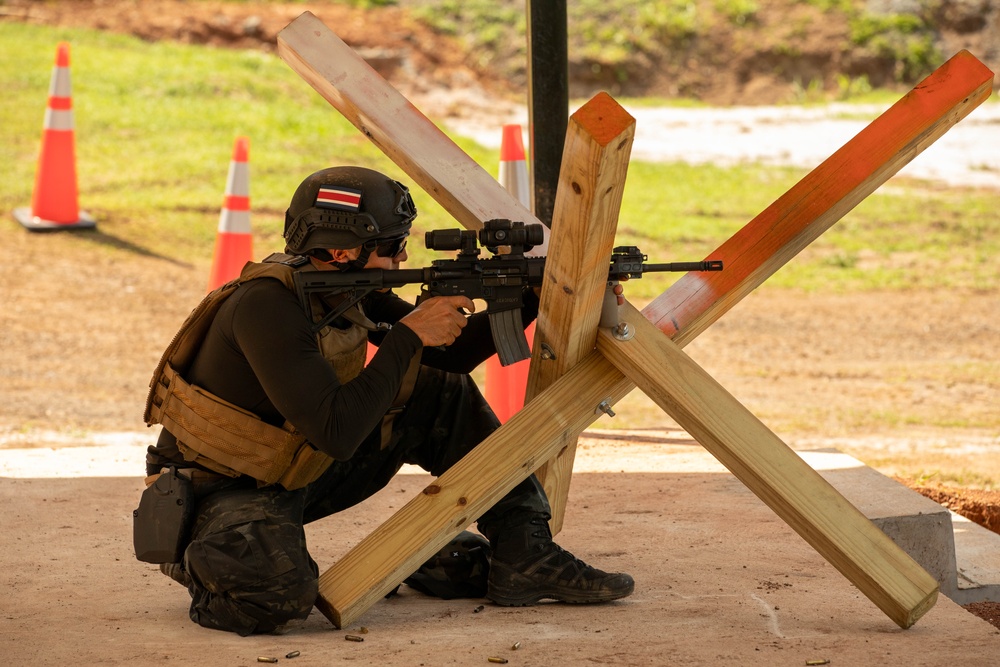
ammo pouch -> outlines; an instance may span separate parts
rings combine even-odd
[[[178,474],[174,467],[162,474],[142,493],[138,507],[133,513],[133,544],[136,558],[140,561],[159,564],[180,562],[187,543],[195,508],[194,491],[192,481]]]

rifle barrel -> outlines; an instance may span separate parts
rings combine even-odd
[[[642,267],[643,272],[649,271],[656,272],[679,272],[702,271],[721,271],[724,263],[720,260],[706,260],[695,262],[678,262],[654,264],[643,264]]]

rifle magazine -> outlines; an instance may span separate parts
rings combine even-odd
[[[530,358],[531,354],[524,332],[523,320],[519,309],[513,309],[489,313],[492,336],[496,346],[499,360],[502,366],[507,366],[522,360]]]

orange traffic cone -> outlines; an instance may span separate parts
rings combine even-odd
[[[31,208],[23,207],[14,210],[13,215],[24,227],[32,231],[89,228],[95,227],[95,220],[86,213],[80,212],[78,204],[78,189],[75,161],[75,142],[71,92],[69,43],[60,43],[57,47],[56,59],[50,84],[50,93],[45,115],[41,148],[38,161]]]
[[[485,397],[501,423],[505,423],[509,418],[523,407],[529,367],[529,359],[505,367],[500,364],[496,355],[487,359],[485,371],[486,388]],[[518,199],[526,208],[530,208],[530,194],[528,174],[521,127],[518,123],[503,126],[498,179],[508,192]],[[525,331],[529,344],[533,340],[535,327],[533,322]]]
[[[530,210],[531,204],[531,195],[521,126],[517,124],[503,125],[498,180],[508,192]]]
[[[252,238],[250,222],[249,172],[248,165],[249,141],[248,137],[238,137],[234,143],[233,153],[229,168],[224,201],[220,216],[214,252],[213,264],[208,285],[210,291],[239,276],[244,265],[253,259]]]

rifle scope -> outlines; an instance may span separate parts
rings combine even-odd
[[[468,252],[471,243],[471,251],[476,251],[476,232],[468,230],[450,229],[442,229],[425,232],[425,247],[430,250],[446,251],[459,250],[463,252]]]
[[[495,254],[500,246],[511,246],[511,252],[517,254],[522,253],[544,242],[544,234],[542,225],[537,223],[528,224],[502,219],[493,219],[485,222],[483,227],[478,233],[478,243]],[[450,251],[458,250],[464,255],[478,255],[477,233],[470,230],[447,229],[428,231],[425,235],[425,247],[430,250]]]
[[[520,222],[514,222],[504,219],[487,220],[479,233],[480,243],[491,250],[499,246],[509,246],[519,248],[521,252],[528,250],[544,242],[544,235],[542,225],[537,223],[527,224]]]

